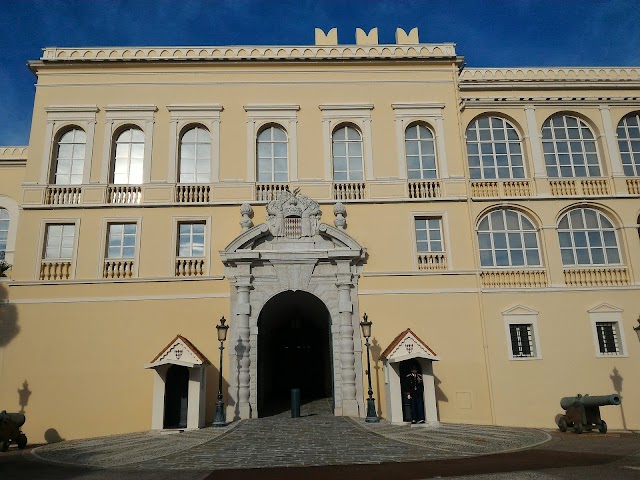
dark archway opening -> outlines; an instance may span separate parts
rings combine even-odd
[[[183,366],[171,365],[167,372],[165,386],[164,428],[186,428],[187,424],[188,396],[189,368]]]
[[[302,405],[322,399],[329,399],[327,409],[333,411],[333,374],[331,338],[331,320],[329,312],[323,302],[312,294],[301,291],[286,291],[275,296],[266,303],[260,313],[258,320],[258,416],[262,417],[274,415],[290,409],[291,388],[300,388]]]

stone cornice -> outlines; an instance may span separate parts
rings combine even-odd
[[[543,96],[527,97],[464,97],[461,100],[461,108],[483,108],[481,109],[494,108],[515,107],[522,108],[524,105],[568,107],[573,106],[595,106],[599,107],[603,105],[640,106],[640,95],[636,96],[585,96],[547,97]]]
[[[572,87],[579,88],[586,86],[602,85],[608,87],[640,87],[640,67],[572,67],[550,68],[533,68],[524,67],[520,68],[468,68],[463,70],[460,76],[460,90],[487,89],[527,88],[555,88],[561,85],[564,88]]]
[[[17,160],[26,160],[28,153],[28,147],[24,146],[9,146],[5,147],[0,147],[0,161]]]
[[[275,46],[171,47],[132,47],[64,48],[51,47],[43,49],[43,54],[40,60],[46,63],[59,62],[129,61],[206,60],[236,60],[303,60],[312,59],[319,60],[373,58],[388,59],[447,58],[456,59],[455,44],[451,43],[442,44],[386,45]]]

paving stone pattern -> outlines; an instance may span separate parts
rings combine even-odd
[[[211,427],[200,430],[169,435],[149,433],[133,434],[59,443],[34,449],[34,454],[46,461],[88,466],[142,471],[157,470],[219,470],[274,467],[364,464],[417,461],[468,456],[529,447],[547,440],[549,435],[538,430],[463,425],[417,426],[400,426],[382,422],[378,424],[365,424],[363,420],[322,414],[323,407],[309,406],[303,409],[301,418],[292,419],[288,413],[272,417],[239,422],[223,430]]]

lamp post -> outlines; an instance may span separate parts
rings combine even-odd
[[[634,327],[633,328],[637,335],[640,342],[640,316],[639,314],[637,321],[638,321],[638,325]]]
[[[375,401],[373,396],[370,361],[370,348],[369,338],[371,335],[371,330],[372,322],[368,320],[368,315],[364,312],[363,320],[360,324],[364,338],[365,336],[365,344],[367,351],[367,366],[368,386],[367,415],[365,421],[369,423],[375,423],[380,422],[376,412]]]
[[[223,316],[220,320],[220,324],[216,326],[218,340],[220,343],[219,382],[218,395],[216,405],[216,410],[214,420],[212,425],[218,427],[226,426],[226,421],[224,409],[224,405],[222,391],[222,368],[224,344],[227,336],[228,325],[225,325],[226,320]]]

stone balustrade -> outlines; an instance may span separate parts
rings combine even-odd
[[[263,183],[257,183],[255,186],[255,195],[254,197],[256,201],[264,202],[268,202],[277,198],[281,193],[285,191],[289,191],[289,184]]]
[[[68,280],[71,276],[71,268],[72,262],[69,260],[44,260],[41,262],[40,275],[40,280]]]
[[[45,191],[44,203],[47,205],[79,205],[81,202],[82,188],[78,186],[49,186]]]
[[[480,272],[480,276],[483,288],[539,288],[548,286],[547,274],[545,270],[537,269],[510,269],[506,270],[485,270]]]
[[[553,196],[595,196],[610,195],[610,190],[607,179],[585,179],[581,180],[567,179],[561,179],[557,180],[549,180],[550,191]]]
[[[564,279],[567,286],[583,287],[594,286],[618,286],[630,284],[630,277],[627,267],[604,267],[602,268],[573,268],[564,270]]]
[[[110,279],[132,278],[134,275],[134,268],[135,264],[133,259],[107,259],[104,261],[103,278]]]
[[[183,184],[179,184],[175,186],[175,203],[209,203],[210,199],[211,189],[211,185],[195,184],[191,185]]]
[[[471,196],[478,198],[523,197],[527,197],[532,196],[532,191],[531,182],[528,180],[500,180],[498,181],[472,181],[470,186],[471,188]]]
[[[333,183],[333,199],[336,200],[346,201],[353,200],[362,200],[366,198],[366,184],[363,182],[342,182],[338,183]]]
[[[430,181],[425,180],[421,181],[408,181],[408,194],[409,198],[414,199],[419,199],[434,198],[441,197],[442,195],[441,183],[438,181]]]
[[[418,270],[447,270],[447,262],[445,253],[422,253],[417,255]]]
[[[109,185],[107,188],[107,203],[112,204],[140,204],[142,200],[142,190],[141,186],[123,185]]]
[[[635,178],[633,179],[627,179],[626,181],[628,192],[629,194],[634,195],[640,195],[640,179]]]
[[[176,258],[175,271],[175,276],[180,277],[184,277],[201,276],[205,274],[206,260],[205,258]]]

